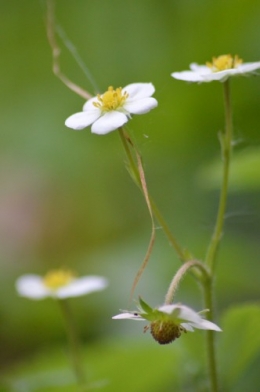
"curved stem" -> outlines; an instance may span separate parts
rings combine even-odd
[[[227,201],[228,182],[229,178],[230,165],[230,161],[232,150],[232,133],[233,133],[231,104],[229,80],[228,80],[223,84],[224,90],[225,119],[226,126],[225,133],[220,135],[220,140],[223,163],[223,176],[220,196],[219,205],[215,227],[211,241],[208,250],[206,257],[206,263],[209,267],[211,271],[214,269],[216,261],[216,256],[218,248],[222,235],[225,214]]]
[[[191,259],[191,255],[185,252],[179,244],[176,239],[171,232],[168,226],[156,205],[152,198],[149,196],[152,212],[158,222],[161,226],[181,261],[184,262]],[[138,168],[132,155],[131,151],[129,147],[129,143],[135,148],[131,140],[127,134],[126,134],[122,128],[119,128],[119,134],[128,159],[130,173],[134,181],[140,189],[141,187],[141,183]]]
[[[170,304],[173,302],[174,296],[178,288],[180,282],[184,276],[188,271],[190,269],[194,267],[198,268],[203,273],[204,277],[208,278],[209,276],[209,271],[208,271],[206,266],[201,262],[197,260],[192,260],[186,262],[182,265],[174,276],[167,292],[165,299],[165,304]]]
[[[71,357],[73,369],[74,369],[75,376],[79,386],[79,391],[82,392],[86,390],[86,382],[85,375],[83,369],[79,351],[79,344],[74,323],[73,322],[73,318],[71,314],[70,308],[67,300],[63,299],[58,301],[60,306],[67,334]]]

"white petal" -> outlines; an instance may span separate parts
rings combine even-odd
[[[152,83],[134,83],[126,86],[122,89],[122,93],[126,92],[125,91],[129,94],[129,98],[132,100],[133,99],[139,99],[149,97],[155,92],[155,88]]]
[[[245,73],[252,72],[260,68],[260,62],[254,62],[250,63],[244,63],[243,65],[243,63],[239,66],[237,68],[238,71],[242,73]]]
[[[148,98],[139,99],[139,100],[130,101],[126,100],[126,102],[124,105],[124,109],[126,109],[129,113],[136,114],[143,114],[148,112],[159,105],[156,99],[152,97],[148,97]]]
[[[43,283],[43,279],[39,276],[38,275],[28,274],[29,275],[24,275],[17,279],[16,284],[16,288],[19,294],[19,295],[33,299],[37,300],[42,299],[50,295],[50,291],[47,289]]]
[[[190,325],[192,324],[186,323],[181,323],[181,326],[184,328],[186,328],[184,329],[190,332],[193,332],[194,330],[194,328]]]
[[[191,63],[190,65],[190,69],[195,72],[200,74],[201,75],[211,74],[212,72],[211,68],[207,67],[209,66],[203,65],[199,65],[196,63]]]
[[[199,329],[212,330],[218,331],[222,331],[217,325],[210,321],[203,319],[201,319],[199,323],[192,323],[191,321],[190,325],[195,328]]]
[[[159,308],[160,312],[161,311],[168,314],[168,315],[172,315],[173,317],[174,318],[181,321],[185,321],[195,323],[200,323],[201,320],[203,320],[194,310],[186,306],[182,305],[164,305]]]
[[[66,126],[75,130],[80,130],[90,125],[100,117],[101,113],[99,109],[92,109],[94,110],[89,110],[84,112],[80,112],[73,115],[68,118],[65,122]]]
[[[202,82],[206,80],[199,74],[199,73],[191,71],[184,71],[180,72],[175,72],[171,74],[172,77],[179,80],[182,80],[190,82]]]
[[[81,296],[93,292],[102,290],[106,288],[108,284],[107,280],[105,278],[97,276],[85,276],[87,277],[83,277],[75,279],[72,282],[65,286],[60,288],[56,290],[55,296],[58,298],[65,298]]]
[[[118,315],[112,317],[112,319],[127,319],[142,320],[146,320],[144,319],[138,315],[136,315],[132,313],[122,313]]]
[[[237,69],[233,68],[235,69],[231,69],[215,72],[214,72],[209,75],[204,75],[204,80],[205,82],[216,81],[224,82],[225,81],[231,76],[239,73]]]
[[[128,120],[127,116],[123,113],[116,111],[112,111],[106,113],[102,116],[96,121],[93,124],[91,129],[92,133],[100,134],[101,135],[106,134],[120,127],[128,121]]]
[[[94,97],[92,98],[87,101],[86,102],[83,107],[83,111],[94,110],[92,109],[96,110],[100,110],[94,106],[93,103],[94,102],[98,102],[98,101],[97,97]]]

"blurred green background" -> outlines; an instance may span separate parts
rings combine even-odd
[[[91,134],[90,129],[75,132],[65,127],[64,122],[69,115],[81,110],[84,101],[65,86],[52,74],[52,60],[45,29],[45,2],[35,0],[0,0],[1,83],[0,204],[0,333],[1,345],[0,364],[4,380],[9,379],[3,391],[54,391],[68,363],[63,325],[57,306],[50,300],[35,302],[18,297],[14,287],[16,278],[25,273],[45,274],[50,268],[67,267],[77,271],[79,275],[98,274],[108,277],[111,286],[105,291],[71,301],[81,337],[86,346],[86,356],[91,380],[101,380],[100,388],[105,391],[168,392],[174,387],[181,391],[207,391],[202,379],[204,362],[202,333],[190,334],[168,347],[158,347],[148,334],[142,336],[142,325],[128,321],[112,321],[111,317],[122,309],[135,306],[128,301],[133,280],[145,254],[150,234],[150,219],[143,197],[132,182],[124,166],[125,157],[117,131],[103,137]],[[224,125],[222,86],[217,82],[199,85],[176,81],[169,76],[171,72],[187,69],[191,62],[203,63],[220,54],[237,54],[247,61],[259,61],[260,57],[260,3],[256,0],[195,0],[163,0],[108,0],[56,0],[57,20],[77,49],[96,81],[102,93],[110,85],[116,87],[135,82],[152,82],[155,86],[159,107],[147,115],[134,117],[129,124],[129,128],[143,156],[148,186],[150,191],[179,241],[199,258],[203,258],[212,232],[218,199],[220,159],[217,133]],[[229,320],[236,312],[223,316],[227,310],[251,304],[240,312],[251,313],[259,321],[258,305],[260,289],[260,203],[260,115],[259,111],[260,77],[232,79],[235,140],[234,161],[224,236],[219,257],[216,284],[217,321],[237,327],[236,336],[241,333],[240,324]],[[150,305],[160,305],[179,262],[162,231],[158,227],[156,244],[148,266],[136,290]],[[260,362],[259,351],[252,349],[246,366],[236,367],[241,381],[227,379],[228,391],[244,391],[243,385],[256,385],[256,369]],[[72,81],[91,91],[91,85],[65,46],[60,41],[62,70]],[[203,306],[198,288],[192,277],[186,277],[175,299],[200,310]],[[48,384],[44,371],[61,369]],[[39,371],[43,379],[29,380],[23,375]]]

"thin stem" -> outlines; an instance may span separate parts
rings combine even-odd
[[[185,275],[188,271],[190,269],[195,267],[199,269],[207,279],[209,277],[209,273],[206,266],[201,262],[197,260],[191,260],[186,262],[182,265],[174,276],[172,280],[166,295],[164,304],[170,304],[173,302],[174,296],[178,288],[180,282]]]
[[[77,337],[76,330],[70,308],[67,300],[63,299],[58,301],[60,306],[64,321],[67,334],[71,357],[73,369],[79,386],[79,391],[82,392],[86,390],[86,381],[84,373],[80,356],[80,351],[79,342]]]
[[[80,87],[74,83],[61,72],[60,63],[60,55],[61,51],[56,39],[55,28],[55,0],[47,0],[47,27],[46,25],[47,31],[47,36],[52,53],[53,65],[53,71],[54,75],[58,77],[67,87],[85,99],[89,100],[92,96],[90,93],[84,90]]]
[[[179,244],[171,232],[167,224],[152,198],[149,196],[152,212],[155,217],[165,233],[176,252],[181,261],[184,262],[190,259],[190,255],[185,252]],[[119,134],[128,159],[130,173],[138,187],[141,188],[141,183],[138,168],[129,147],[129,142],[133,145],[129,137],[121,127],[119,130]]]
[[[211,388],[211,392],[218,392],[218,388],[217,365],[216,361],[215,338],[215,332],[212,330],[206,330],[206,344],[207,356],[209,376]],[[204,300],[205,308],[208,309],[207,315],[207,319],[211,321],[213,320],[213,312],[212,289],[212,279],[211,277],[206,281],[205,281],[203,286],[204,292]]]
[[[232,120],[232,115],[230,93],[230,88],[228,80],[223,84],[224,90],[225,119],[226,124],[225,131],[224,135],[220,135],[220,140],[223,163],[223,176],[220,196],[219,205],[215,227],[211,241],[208,250],[206,257],[206,263],[209,267],[211,271],[214,269],[216,261],[216,256],[218,248],[222,235],[224,221],[227,201],[228,184],[230,167],[230,161],[232,150],[232,135],[233,131]]]

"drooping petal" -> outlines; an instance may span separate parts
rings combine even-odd
[[[184,329],[185,328],[186,331],[194,332],[194,328],[190,325],[192,324],[186,323],[181,323],[181,325]]]
[[[122,313],[118,315],[112,317],[112,319],[127,319],[142,320],[140,321],[146,320],[140,316],[133,313]]]
[[[129,99],[132,100],[144,98],[149,97],[155,92],[155,88],[152,83],[134,83],[126,86],[122,89],[122,93],[127,92],[129,95]]]
[[[112,112],[108,112],[101,116],[98,120],[94,122],[91,128],[92,133],[94,133],[102,135],[106,134],[120,127],[128,121],[128,120],[127,116],[123,113],[116,111],[110,111]]]
[[[49,295],[49,291],[43,283],[43,279],[40,276],[32,274],[27,274],[29,275],[24,275],[17,279],[15,286],[16,286],[16,289],[20,296],[26,297],[31,299],[38,300],[45,298]]]
[[[222,331],[216,324],[210,321],[203,319],[201,319],[199,323],[192,323],[191,321],[190,325],[195,328],[199,329],[212,330],[218,331]]]
[[[128,102],[127,100],[126,103],[124,105],[124,109],[126,109],[129,113],[136,114],[144,114],[148,112],[159,105],[156,99],[152,97],[147,97],[149,98],[145,98],[131,101]]]
[[[92,292],[98,291],[102,290],[107,287],[108,283],[106,279],[102,277],[96,276],[85,276],[87,277],[83,277],[75,279],[70,283],[67,285],[60,288],[56,290],[55,296],[57,296],[57,298],[64,298],[75,297],[91,293]]]
[[[81,130],[85,128],[90,125],[100,117],[101,113],[102,112],[98,109],[92,109],[94,110],[90,110],[82,112],[77,113],[69,117],[65,122],[66,126],[75,130]]]

